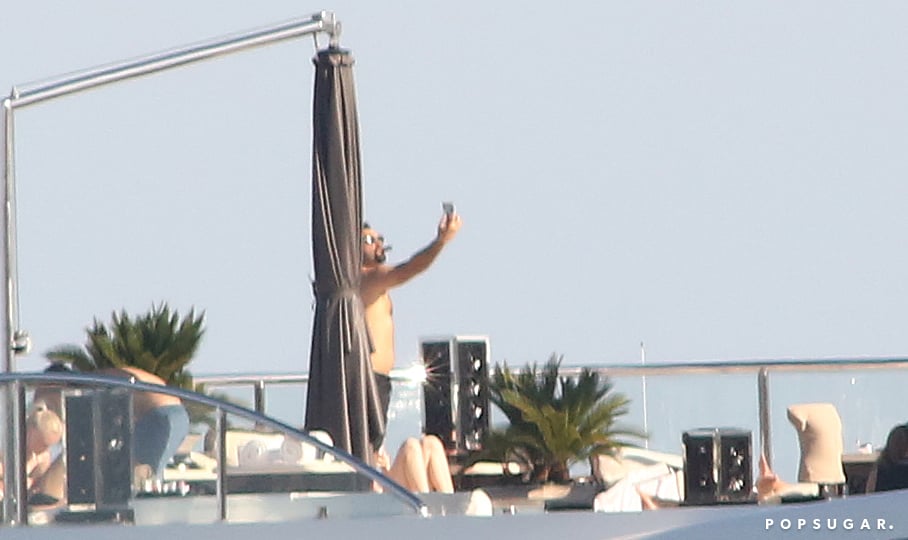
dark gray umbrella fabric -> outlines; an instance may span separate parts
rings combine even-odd
[[[305,423],[308,430],[321,429],[329,432],[337,446],[369,463],[373,462],[373,444],[382,439],[385,430],[370,359],[370,344],[365,321],[365,311],[359,292],[362,250],[361,242],[362,206],[359,137],[352,68],[353,59],[349,52],[331,48],[319,52],[314,61],[316,66],[313,114],[312,240],[315,280],[316,307],[313,326]]]

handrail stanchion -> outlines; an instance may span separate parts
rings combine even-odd
[[[764,367],[759,370],[758,375],[758,404],[759,410],[760,446],[762,455],[764,456],[770,468],[772,464],[771,425],[771,420],[769,406],[770,401],[769,394],[769,373],[768,369]]]
[[[8,198],[10,191],[8,187],[11,183],[13,164],[13,108],[11,98],[2,99],[2,111],[0,111],[0,143],[3,147],[3,154],[0,158],[0,179],[5,187],[0,186],[0,221],[6,225],[10,218],[11,207]],[[18,446],[14,418],[14,390],[11,384],[4,384],[0,396],[3,400],[0,406],[0,418],[5,426],[2,431],[3,453],[2,461],[4,470],[11,471],[17,470],[14,449]],[[6,294],[5,309],[0,310],[0,355],[2,355],[3,371],[8,373],[13,371],[12,328],[13,291],[11,285],[3,290]],[[18,513],[15,508],[15,498],[10,491],[10,496],[4,497],[2,505],[3,511],[3,524],[8,526],[17,524],[16,519]],[[5,257],[0,263],[0,281],[6,284],[12,284],[11,258]],[[10,237],[8,227],[5,235],[0,235],[3,251],[7,253],[10,249]]]
[[[217,440],[216,446],[217,458],[216,495],[217,519],[220,521],[226,521],[227,517],[226,496],[227,492],[226,479],[227,478],[226,471],[227,466],[226,459],[227,454],[226,445],[226,431],[227,427],[226,412],[219,406],[216,410],[216,425],[215,425]]]
[[[254,388],[254,408],[257,413],[264,414],[265,410],[265,401],[266,383],[262,378],[256,381]]]
[[[27,525],[28,518],[27,505],[27,449],[25,432],[26,428],[25,387],[21,381],[15,381],[12,386],[14,401],[13,413],[15,418],[16,448],[14,460],[15,464],[14,498],[16,509],[16,523],[20,525]]]
[[[17,432],[15,428],[14,414],[10,406],[14,401],[12,383],[8,382],[0,387],[0,397],[2,397],[4,406],[0,406],[0,419],[4,424],[2,443],[2,461],[4,470],[17,470],[15,456],[18,445],[15,441]],[[17,526],[16,518],[18,513],[15,506],[15,498],[11,493],[9,497],[3,497],[2,504],[3,526]]]

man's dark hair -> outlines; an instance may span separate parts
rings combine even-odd
[[[45,368],[44,372],[51,373],[57,372],[60,373],[71,373],[76,371],[70,367],[66,364],[62,362],[53,362],[46,368]]]
[[[368,222],[364,221],[362,225],[363,230],[364,229],[368,229],[372,227],[370,225]]]

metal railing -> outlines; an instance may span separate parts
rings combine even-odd
[[[785,359],[637,364],[623,364],[596,366],[562,366],[559,371],[562,376],[575,377],[585,368],[605,376],[613,377],[668,377],[682,375],[714,375],[751,374],[755,376],[755,393],[758,410],[759,448],[772,465],[772,438],[770,402],[771,373],[813,372],[872,371],[902,369],[908,368],[908,358],[898,357],[868,358]],[[270,386],[303,385],[308,382],[308,374],[247,374],[202,376],[194,378],[196,382],[203,383],[209,388],[228,387],[252,387],[254,392],[255,411],[266,413],[266,388]],[[394,382],[419,382],[422,378],[414,369],[392,371],[391,377]]]
[[[144,391],[178,397],[184,403],[194,403],[213,408],[215,417],[217,469],[215,489],[217,520],[227,520],[226,445],[227,413],[245,419],[261,428],[270,429],[290,436],[306,443],[348,465],[357,473],[381,486],[384,493],[392,495],[419,516],[427,516],[427,509],[421,499],[383,474],[343,450],[329,445],[301,430],[247,408],[194,392],[170,386],[164,386],[133,380],[77,373],[13,373],[0,375],[0,386],[11,388],[15,397],[15,434],[12,452],[14,456],[15,474],[6,476],[7,481],[13,476],[15,496],[10,498],[15,511],[4,515],[4,525],[27,525],[27,475],[25,459],[26,452],[25,391],[27,386],[60,385],[81,390],[103,388],[124,388],[134,392]]]
[[[758,407],[760,450],[772,466],[772,441],[770,402],[770,373],[861,371],[903,369],[908,368],[908,358],[898,357],[867,358],[790,359],[696,362],[664,364],[629,364],[595,367],[589,368],[601,374],[614,377],[623,376],[662,376],[722,374],[756,374],[756,392]],[[562,373],[568,376],[575,376],[584,368],[578,367],[562,368]]]
[[[308,373],[286,373],[282,374],[224,374],[193,376],[193,382],[198,385],[203,385],[206,389],[248,387],[253,388],[253,409],[260,414],[266,414],[266,402],[267,386],[302,386],[308,384],[309,378]],[[392,382],[403,382],[410,383],[421,382],[425,376],[421,371],[410,369],[396,369],[391,371],[389,377]]]

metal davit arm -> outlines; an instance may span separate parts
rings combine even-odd
[[[3,183],[0,197],[0,226],[4,227],[0,239],[0,276],[4,289],[3,308],[0,312],[0,352],[4,373],[14,372],[14,353],[24,348],[27,338],[14,324],[18,325],[16,260],[14,146],[14,111],[20,108],[112,83],[134,78],[236,52],[318,33],[328,33],[330,45],[337,46],[341,26],[332,12],[323,11],[309,17],[233,34],[190,45],[65,75],[49,80],[13,88],[9,96],[0,102],[0,137],[3,153],[0,162],[0,177]],[[21,468],[11,448],[18,448],[20,444],[14,413],[16,396],[9,384],[0,389],[0,419],[3,423],[3,461],[8,480],[12,478],[12,471]],[[13,490],[9,484],[2,504],[4,525],[23,525],[25,501],[13,496]]]
[[[331,45],[337,45],[341,26],[332,12],[323,11],[306,18],[301,18],[208,40],[189,45],[64,75],[47,80],[13,87],[9,97],[2,101],[2,116],[0,120],[0,137],[4,151],[0,171],[4,187],[0,208],[0,222],[5,229],[1,249],[3,253],[3,269],[0,278],[6,285],[7,291],[3,313],[4,324],[0,324],[0,340],[8,344],[3,357],[4,372],[13,371],[12,358],[18,344],[13,343],[18,335],[13,327],[16,317],[16,237],[15,233],[14,116],[15,110],[63,96],[213,58],[318,33],[328,34]]]
[[[334,44],[340,31],[340,25],[332,12],[323,11],[308,18],[296,19],[270,26],[225,36],[169,50],[65,75],[52,79],[13,88],[10,98],[14,109],[107,84],[145,75],[188,64],[252,48],[322,32],[329,34],[331,40]]]

